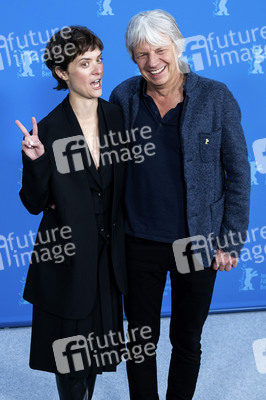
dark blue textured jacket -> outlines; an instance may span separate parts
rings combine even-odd
[[[189,71],[184,89],[186,94],[181,121],[180,134],[182,145],[184,164],[184,175],[186,186],[186,199],[187,219],[190,236],[202,235],[206,238],[218,238],[223,245],[225,236],[230,244],[223,250],[234,251],[239,254],[246,236],[249,218],[250,184],[250,166],[248,160],[247,148],[241,124],[241,113],[237,102],[225,84],[199,76]],[[133,127],[138,111],[142,76],[137,76],[124,81],[113,90],[110,97],[110,101],[121,106],[124,113],[125,127],[128,131]],[[217,245],[210,245],[211,257],[213,255]],[[204,266],[210,266],[206,258]]]

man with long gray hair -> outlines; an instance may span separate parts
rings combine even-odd
[[[136,340],[144,349],[147,342],[152,342],[156,349],[160,331],[160,312],[167,271],[170,271],[171,282],[172,310],[170,329],[172,352],[168,378],[167,400],[191,400],[194,393],[200,366],[202,329],[209,311],[217,270],[228,271],[235,267],[245,238],[249,216],[250,175],[246,144],[240,121],[240,109],[235,99],[225,84],[199,76],[191,71],[181,58],[184,41],[174,18],[161,9],[139,13],[130,20],[126,34],[126,46],[133,61],[138,65],[141,75],[130,78],[115,88],[109,99],[123,108],[126,129],[135,135],[134,144],[144,145],[145,139],[134,133],[145,125],[155,147],[155,154],[147,156],[143,163],[128,162],[125,198],[129,291],[125,299],[125,309],[130,331],[136,329],[139,333],[143,326],[151,327],[151,337],[145,339],[139,335]],[[143,351],[144,360],[141,364],[128,359],[127,367],[131,400],[158,400],[156,353]],[[196,267],[194,250],[197,244],[199,251],[206,249],[201,258],[202,268]],[[241,235],[242,241],[235,240],[236,234]],[[136,341],[128,346],[136,345]]]

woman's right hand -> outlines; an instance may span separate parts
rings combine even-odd
[[[25,127],[24,127],[22,123],[18,120],[15,121],[16,124],[20,129],[24,135],[24,138],[22,142],[22,148],[26,155],[33,160],[37,159],[45,153],[45,149],[38,136],[38,130],[37,123],[35,117],[32,117],[32,124],[33,128],[32,130],[32,134],[31,136]]]

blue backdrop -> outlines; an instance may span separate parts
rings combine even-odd
[[[239,102],[242,112],[242,122],[248,145],[252,177],[252,187],[249,237],[237,268],[228,273],[218,273],[211,309],[216,311],[266,308],[266,223],[265,212],[266,184],[266,171],[259,167],[255,160],[252,145],[254,141],[265,137],[265,94],[266,51],[265,0],[246,1],[240,0],[192,0],[188,2],[175,0],[137,0],[133,1],[113,0],[84,0],[53,2],[49,0],[44,2],[11,0],[2,4],[0,20],[0,42],[1,122],[0,151],[1,190],[0,205],[0,326],[14,326],[31,324],[31,305],[21,299],[28,267],[28,258],[24,253],[32,251],[31,235],[38,227],[40,216],[31,216],[22,205],[18,195],[21,183],[21,144],[22,136],[14,122],[17,118],[31,130],[31,115],[40,120],[64,98],[66,93],[52,90],[56,83],[42,61],[42,54],[48,39],[53,32],[67,25],[86,25],[101,37],[104,44],[104,65],[103,98],[108,99],[111,91],[122,80],[139,73],[136,65],[132,63],[124,45],[124,34],[129,19],[139,11],[160,8],[167,10],[175,17],[186,40],[184,57],[197,73],[226,83]],[[167,315],[170,310],[170,283],[168,279],[164,295],[162,314]],[[261,156],[265,157],[266,146],[261,149]]]

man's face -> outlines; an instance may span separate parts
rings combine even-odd
[[[169,40],[169,45],[159,46],[153,46],[145,42],[137,46],[134,51],[134,55],[141,74],[147,82],[148,86],[151,87],[158,88],[171,87],[177,78],[180,73],[178,66],[178,55],[176,51],[173,42]]]

